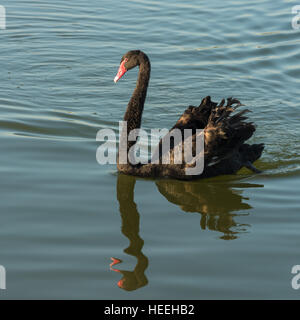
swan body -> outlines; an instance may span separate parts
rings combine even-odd
[[[159,144],[158,149],[160,163],[151,163],[134,165],[129,163],[121,163],[118,156],[117,166],[119,171],[126,174],[144,177],[165,177],[186,180],[205,178],[219,175],[230,174],[234,174],[243,167],[246,167],[254,172],[259,173],[260,171],[254,167],[253,163],[260,157],[264,148],[264,144],[251,144],[244,143],[255,133],[255,127],[253,123],[247,121],[245,114],[250,111],[246,109],[239,112],[235,110],[242,104],[236,99],[228,98],[226,103],[224,99],[218,104],[212,101],[209,95],[203,99],[198,107],[190,106],[184,112],[170,131],[174,129],[179,129],[183,133],[185,129],[191,129],[194,138],[197,129],[204,129],[204,168],[202,174],[190,175],[186,175],[186,169],[191,165],[183,161],[180,165],[173,162],[164,165],[161,161],[162,157],[161,150],[162,139]],[[151,67],[149,58],[146,54],[138,50],[128,52],[122,57],[119,70],[114,80],[116,82],[129,70],[139,65],[139,72],[136,86],[127,107],[124,117],[124,121],[127,121],[127,132],[121,132],[121,139],[124,134],[129,134],[131,130],[139,129],[141,125],[142,115],[150,77]],[[128,141],[126,146],[127,154],[129,150],[137,141]],[[172,159],[172,150],[175,146],[171,146],[170,154]]]

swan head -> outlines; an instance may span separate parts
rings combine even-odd
[[[120,64],[117,74],[114,79],[115,84],[128,70],[140,65],[141,61],[142,61],[147,57],[142,51],[138,50],[134,50],[127,52],[122,58]]]

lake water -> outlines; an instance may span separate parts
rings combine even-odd
[[[245,1],[185,1],[131,0],[119,1],[97,0],[50,1],[0,0],[0,4],[6,7],[6,30],[0,30],[0,136],[1,140],[0,171],[0,264],[6,268],[6,290],[0,290],[0,299],[67,299],[256,299],[300,299],[300,292],[291,287],[291,268],[300,263],[300,160],[299,153],[300,111],[300,30],[293,30],[291,8],[300,2],[267,0]],[[97,131],[104,128],[117,129],[135,84],[137,70],[130,71],[116,86],[113,82],[122,55],[130,49],[141,49],[149,55],[152,65],[151,79],[142,124],[145,129],[171,127],[189,104],[198,105],[204,96],[209,95],[216,101],[229,96],[237,97],[251,110],[250,119],[257,124],[257,130],[251,141],[257,143],[264,142],[266,147],[262,157],[255,165],[265,172],[257,176],[244,169],[236,175],[189,182],[166,180],[146,180],[118,175],[114,165],[100,166],[96,160],[96,151],[100,144],[96,139]],[[123,261],[110,269],[111,257]]]

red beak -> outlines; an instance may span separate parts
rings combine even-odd
[[[126,60],[123,60],[121,64],[120,65],[118,72],[114,79],[115,84],[127,71],[125,67],[125,64]]]

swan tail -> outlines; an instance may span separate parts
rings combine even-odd
[[[251,164],[260,158],[265,146],[263,143],[255,144],[250,145],[246,143],[244,143],[244,144],[240,146],[239,151],[241,154],[243,158],[244,163],[246,168],[248,166],[245,164],[251,163]]]

